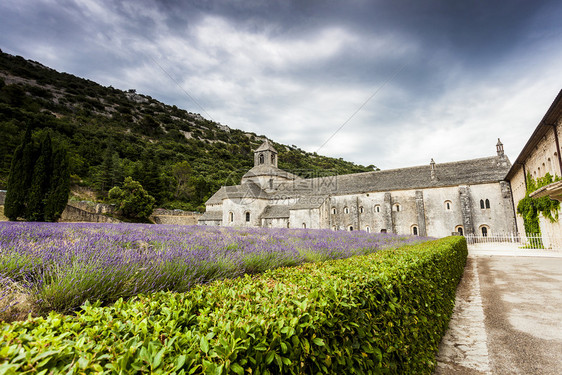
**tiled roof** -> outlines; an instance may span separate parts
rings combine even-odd
[[[207,211],[197,220],[202,221],[218,221],[222,220],[222,211]]]
[[[269,205],[271,206],[267,206],[261,216],[262,219],[289,218],[289,206],[285,205]]]
[[[270,143],[268,139],[267,139],[254,151],[257,152],[269,150],[273,152],[277,153],[277,152],[273,146]]]
[[[431,165],[386,170],[311,179],[305,181],[309,183],[306,189],[298,188],[297,184],[292,184],[293,188],[288,184],[284,184],[284,191],[310,195],[319,195],[330,194],[334,195],[349,194],[373,191],[387,191],[413,189],[418,189],[449,186],[478,184],[502,181],[511,166],[507,157],[490,157],[456,162],[435,164],[434,178],[432,180]]]
[[[254,167],[244,174],[243,179],[261,176],[281,177],[290,180],[298,179],[299,177],[293,174],[283,170],[271,165],[262,164]]]

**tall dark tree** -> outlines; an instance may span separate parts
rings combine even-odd
[[[51,176],[49,189],[46,195],[46,202],[44,210],[44,217],[45,221],[56,221],[59,219],[67,204],[70,191],[70,172],[69,161],[66,149],[59,145],[55,150],[53,154],[53,171]]]
[[[4,214],[11,220],[16,220],[20,217],[24,217],[26,210],[26,201],[32,177],[35,158],[35,150],[31,134],[31,129],[28,125],[22,143],[16,149],[13,155],[7,187],[7,192],[5,200]]]
[[[44,221],[44,211],[46,200],[46,194],[49,189],[50,183],[50,179],[52,172],[52,144],[50,135],[48,132],[40,143],[39,156],[36,161],[33,170],[30,189],[27,198],[27,204],[25,216],[26,219],[32,221]]]
[[[5,215],[11,220],[22,218],[33,221],[54,221],[59,218],[67,203],[69,192],[69,164],[66,150],[61,146],[53,147],[50,133],[45,134],[37,150],[31,136],[30,126],[28,127],[22,143],[15,151],[11,167],[5,204]]]
[[[123,175],[122,164],[120,159],[118,153],[114,151],[114,147],[110,144],[104,153],[103,159],[97,178],[97,189],[105,196],[111,188],[123,182]]]

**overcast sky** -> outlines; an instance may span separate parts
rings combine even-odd
[[[437,163],[494,155],[497,138],[501,138],[510,159],[514,160],[562,87],[562,3],[558,0],[434,0],[338,1],[282,0],[120,1],[98,0],[1,0],[0,5],[0,48],[5,52],[41,62],[49,67],[124,90],[131,89],[229,126],[267,136],[276,141],[310,151],[384,169],[427,164],[433,157]]]

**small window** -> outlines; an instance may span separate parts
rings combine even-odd
[[[334,206],[332,209],[332,214],[336,214],[337,212],[336,208]]]
[[[365,230],[367,233],[371,233],[371,229],[368,225],[367,227],[366,225]]]
[[[447,210],[451,210],[452,208],[452,202],[447,200],[448,201],[443,202],[445,203],[445,209]]]
[[[344,207],[344,212],[345,214],[349,214],[349,208],[348,207]]]
[[[305,229],[306,229],[306,223],[302,223],[302,228]]]
[[[486,199],[485,201],[485,205],[486,209],[489,209],[490,207],[490,203],[489,199]]]
[[[455,231],[458,233],[462,236],[464,235],[464,230],[462,226],[457,226],[456,228],[455,226]]]
[[[264,162],[265,158],[263,153],[260,153],[259,156],[259,164],[264,164]]]
[[[354,231],[353,226],[349,226],[348,229],[349,231],[353,231],[353,229]]]
[[[399,212],[400,212],[401,208],[400,203],[399,205],[398,203],[393,206],[394,207],[394,211]]]
[[[361,205],[359,208],[359,212],[362,213],[364,212],[364,209]]]
[[[481,232],[483,237],[487,237],[488,233],[488,228],[484,226],[482,227],[481,228]]]
[[[418,232],[418,228],[415,224],[413,227],[412,225],[412,233],[414,236],[418,236],[419,235]]]
[[[374,212],[379,213],[380,213],[380,205],[376,205],[374,208]]]
[[[333,225],[332,228],[333,231],[336,231],[337,230],[337,226],[335,225]]]
[[[481,209],[485,209],[484,199],[483,201],[481,198],[480,203],[480,207]]]
[[[246,222],[250,222],[250,212],[246,212],[245,215],[245,220]]]
[[[234,221],[234,217],[233,212],[229,212],[229,222],[233,222]]]
[[[290,228],[290,223],[288,220],[287,224],[287,228]]]
[[[275,154],[272,154],[271,157],[271,163],[274,164],[275,164]]]

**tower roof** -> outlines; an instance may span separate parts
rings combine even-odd
[[[271,144],[267,138],[255,151],[256,152],[267,151],[271,151],[275,153],[277,153],[277,152],[273,146]]]

